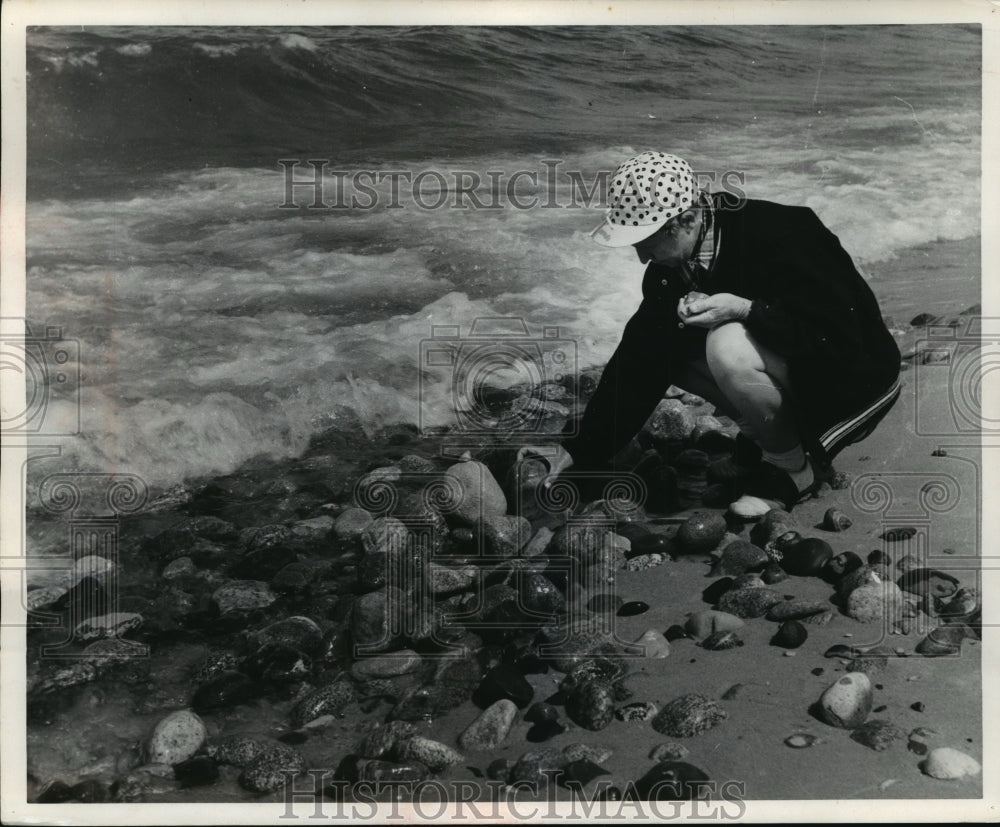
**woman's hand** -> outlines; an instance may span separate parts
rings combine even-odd
[[[686,295],[679,303],[677,309],[678,318],[685,324],[700,327],[711,328],[726,322],[744,320],[750,311],[751,301],[729,293],[720,293],[709,296],[700,295],[690,299]]]

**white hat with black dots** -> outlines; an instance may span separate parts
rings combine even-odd
[[[596,242],[607,247],[623,247],[636,244],[659,230],[667,222],[697,203],[698,192],[693,171],[686,161],[674,155],[653,151],[645,151],[623,162],[615,171],[609,187],[609,205],[604,221],[590,233]]]

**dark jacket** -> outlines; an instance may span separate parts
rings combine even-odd
[[[717,258],[707,286],[699,286],[706,293],[726,292],[753,300],[745,325],[756,339],[783,357],[789,365],[792,398],[804,444],[821,463],[829,460],[818,441],[824,430],[866,408],[897,381],[901,353],[885,325],[873,293],[838,240],[810,209],[714,194],[715,218],[720,237]],[[644,275],[642,304],[629,322],[582,419],[578,435],[564,443],[578,468],[600,468],[640,430],[670,384],[677,364],[704,357],[706,329],[679,325],[675,307],[687,290],[676,270],[651,262]]]

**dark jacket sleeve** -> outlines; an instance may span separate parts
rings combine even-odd
[[[866,299],[855,290],[858,278],[852,262],[835,237],[825,229],[811,211],[806,211],[812,219],[774,247],[763,268],[765,273],[755,291],[752,305],[745,323],[750,332],[765,345],[786,358],[827,362],[836,362],[862,354],[863,346],[861,308]]]
[[[579,469],[600,468],[629,442],[647,420],[670,383],[662,329],[654,311],[643,305],[626,326],[620,343],[604,370],[597,388],[589,401],[581,421],[578,434],[565,442],[564,447],[573,457],[575,467]]]

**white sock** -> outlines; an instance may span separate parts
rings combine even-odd
[[[763,460],[788,472],[800,492],[804,490],[814,483],[814,474],[800,443],[788,451],[778,452],[762,451]]]

